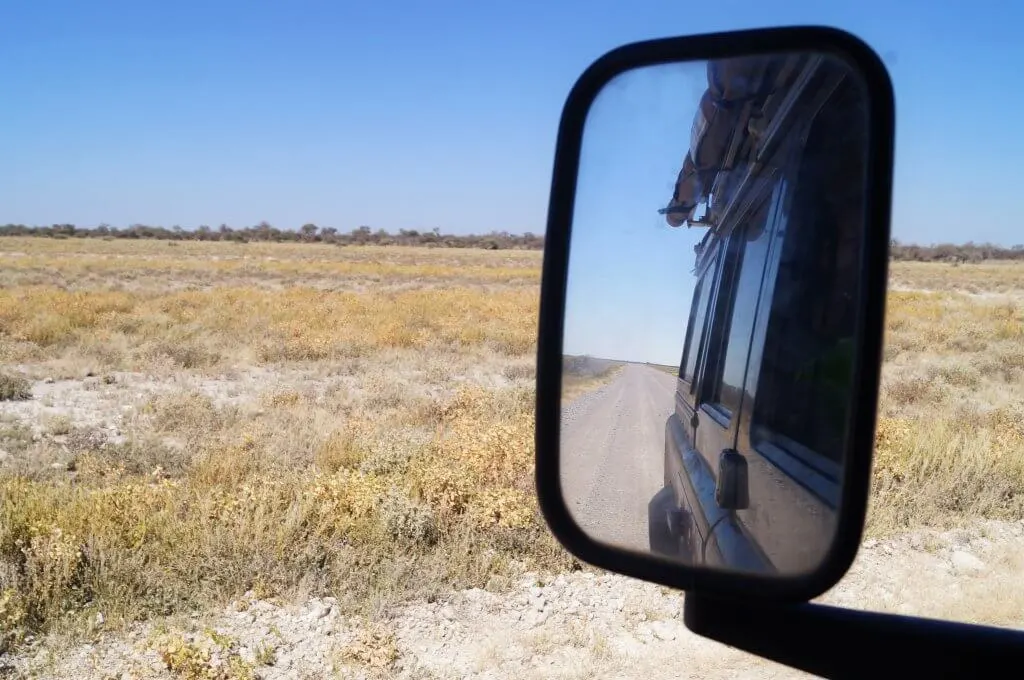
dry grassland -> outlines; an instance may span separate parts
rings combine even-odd
[[[622,371],[623,365],[617,362],[613,362],[597,360],[578,360],[574,361],[563,361],[561,393],[561,402],[563,407],[584,394],[598,389],[614,381]]]
[[[348,609],[374,612],[395,601],[473,586],[499,588],[524,570],[561,571],[575,566],[549,535],[536,509],[532,488],[534,343],[541,253],[301,245],[7,239],[0,240],[0,574],[0,650],[31,632],[80,629],[102,612],[109,626],[139,617],[224,605],[247,591],[284,598],[331,594]],[[890,297],[888,349],[871,531],[881,534],[917,524],[1024,516],[1024,382],[1024,266],[896,263],[892,275],[901,288]]]
[[[363,246],[332,246],[320,244],[144,241],[87,239],[59,240],[10,236],[0,243],[0,284],[4,288],[41,285],[75,289],[98,288],[111,291],[152,291],[158,284],[166,291],[229,285],[273,290],[300,285],[317,289],[362,291],[429,288],[464,284],[478,286],[537,285],[541,255],[539,251],[500,251]]]
[[[496,587],[522,569],[566,569],[571,563],[542,526],[532,494],[532,388],[540,254],[287,245],[184,244],[4,239],[1,243],[0,355],[7,377],[0,429],[0,648],[29,631],[80,625],[101,610],[109,624],[142,616],[221,604],[247,590],[286,597],[329,592],[355,610],[373,611],[397,599],[441,593],[460,586]]]
[[[1024,264],[994,263],[955,266],[948,264],[893,262],[887,317],[887,339],[869,530],[881,534],[919,524],[958,524],[973,518],[1024,519]]]
[[[570,403],[583,394],[590,392],[606,385],[615,380],[622,368],[612,368],[597,376],[563,376],[562,396],[561,399],[563,406]]]

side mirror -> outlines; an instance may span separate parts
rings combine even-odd
[[[564,107],[554,167],[543,272],[537,384],[537,487],[541,509],[555,536],[576,556],[599,567],[709,596],[747,596],[766,601],[803,601],[825,592],[849,569],[861,539],[869,486],[882,342],[889,242],[894,120],[893,92],[885,68],[869,47],[847,33],[825,28],[791,28],[659,40],[620,47],[599,59],[579,78]],[[563,405],[563,385],[588,371],[603,375],[603,387]]]
[[[542,274],[537,381],[536,486],[541,509],[554,535],[573,555],[598,567],[687,591],[683,621],[696,634],[826,677],[873,677],[885,657],[885,673],[974,677],[1024,663],[1024,634],[1020,631],[836,608],[806,602],[831,588],[851,566],[861,539],[868,497],[883,337],[893,165],[894,103],[888,72],[870,47],[843,31],[803,26],[650,41],[621,47],[598,59],[579,79],[565,104],[557,141]]]

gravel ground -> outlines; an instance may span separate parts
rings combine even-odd
[[[647,552],[649,548],[647,507],[650,500],[663,486],[665,422],[674,410],[675,376],[641,365],[626,365],[613,382],[572,402],[566,410],[561,435],[561,483],[566,503],[580,527],[596,540],[617,546]]]
[[[599,403],[608,393],[612,388],[612,383],[603,385],[595,390],[584,393],[569,403],[564,405],[561,410],[561,423],[564,430],[574,425],[579,419],[581,414],[586,414],[592,407],[595,403]]]
[[[212,672],[235,663],[251,669],[252,677],[270,679],[339,677],[448,678],[613,678],[638,679],[807,677],[793,671],[688,633],[681,619],[683,594],[622,576],[584,572],[556,575],[526,575],[511,592],[464,591],[436,601],[412,602],[389,611],[373,623],[346,616],[330,598],[311,600],[295,607],[248,598],[220,612],[138,624],[127,630],[105,632],[102,623],[92,641],[72,644],[55,638],[38,640],[15,657],[0,661],[15,678],[240,678]],[[954,531],[912,533],[889,540],[867,542],[850,573],[821,601],[855,608],[940,617],[1024,628],[1024,523],[989,522]],[[167,640],[187,641],[191,648],[211,650],[195,675],[170,670],[159,652],[174,648]]]
[[[283,679],[337,677],[366,678],[609,678],[638,679],[806,677],[793,671],[688,633],[682,621],[683,594],[622,576],[585,571],[563,574],[526,574],[514,588],[503,592],[468,590],[434,601],[410,602],[386,612],[373,622],[347,615],[331,597],[290,604],[260,600],[251,595],[222,610],[155,620],[116,630],[99,615],[88,638],[70,640],[56,635],[32,640],[15,655],[0,658],[0,677],[52,679],[61,678],[108,679],[237,678]],[[843,606],[1018,627],[1024,627],[1024,522],[983,522],[952,531],[919,531],[886,540],[866,542],[851,572],[820,601]],[[564,410],[567,430],[581,427],[626,384],[618,381],[577,399]]]

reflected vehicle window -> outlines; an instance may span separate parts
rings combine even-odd
[[[694,380],[701,341],[711,295],[713,291],[717,268],[717,259],[711,262],[698,284],[698,298],[693,319],[688,330],[688,335],[685,352],[683,379],[689,382]]]
[[[751,433],[755,445],[765,441],[810,458],[821,457],[837,463],[841,461],[848,417],[863,209],[859,201],[864,189],[864,155],[863,136],[866,120],[862,105],[863,97],[856,84],[847,82],[810,129],[791,202],[780,219],[781,252],[757,387]]]
[[[734,236],[738,243],[739,271],[732,289],[731,317],[725,330],[724,355],[717,370],[708,401],[717,405],[730,416],[738,410],[755,316],[771,235],[767,222],[771,202],[770,196],[761,201],[761,205],[737,226]]]

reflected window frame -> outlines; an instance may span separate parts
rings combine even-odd
[[[759,196],[734,224],[728,237],[731,247],[735,249],[729,269],[729,300],[723,305],[719,305],[718,331],[713,340],[714,348],[714,364],[709,369],[708,378],[703,386],[704,394],[703,403],[723,426],[730,424],[741,408],[743,387],[746,381],[752,339],[754,335],[755,327],[773,240],[774,222],[777,207],[779,182],[773,182],[769,189]],[[766,240],[765,253],[758,266],[756,294],[746,304],[738,298],[738,285],[747,271],[749,245],[762,238]],[[726,362],[731,350],[740,350],[742,358],[742,376],[738,385],[739,391],[733,404],[723,398],[722,391]],[[732,329],[738,312],[749,315],[752,319],[749,332],[745,338],[732,338]],[[754,230],[759,232],[753,242],[747,236]],[[734,346],[734,342],[741,342],[741,347]]]
[[[702,382],[703,369],[711,314],[715,304],[721,277],[719,276],[720,262],[723,250],[720,244],[716,244],[708,256],[700,265],[697,285],[695,291],[695,302],[691,307],[691,317],[688,325],[687,338],[679,377],[687,387],[687,391],[692,395],[698,394],[697,388]],[[685,376],[688,360],[692,356],[694,360],[692,374],[688,380]],[[700,297],[706,291],[707,297],[702,303]],[[696,353],[691,355],[694,349]],[[692,342],[696,339],[697,343]]]
[[[772,243],[766,262],[766,267],[763,277],[764,298],[760,303],[764,311],[755,318],[753,340],[761,345],[761,351],[749,355],[744,392],[750,391],[752,381],[756,386],[752,393],[751,408],[744,406],[742,418],[748,421],[751,447],[760,455],[792,474],[804,466],[818,473],[809,476],[801,474],[805,485],[830,504],[837,503],[838,486],[842,475],[842,458],[837,459],[777,431],[765,423],[765,419],[757,407],[759,398],[765,398],[761,379],[767,359],[764,352],[768,343],[768,333],[776,316],[774,303],[780,268],[787,244],[793,237],[793,220],[797,218],[793,212],[793,201],[800,188],[795,180],[803,174],[807,149],[807,143],[815,126],[821,122],[821,117],[816,117],[811,126],[805,131],[804,144],[793,150],[801,157],[791,175],[783,179],[780,205],[774,216]],[[800,230],[802,234],[808,228],[805,224]],[[835,100],[825,104],[836,106]],[[799,220],[806,220],[806,216],[800,215]],[[849,412],[845,423],[849,426]]]

